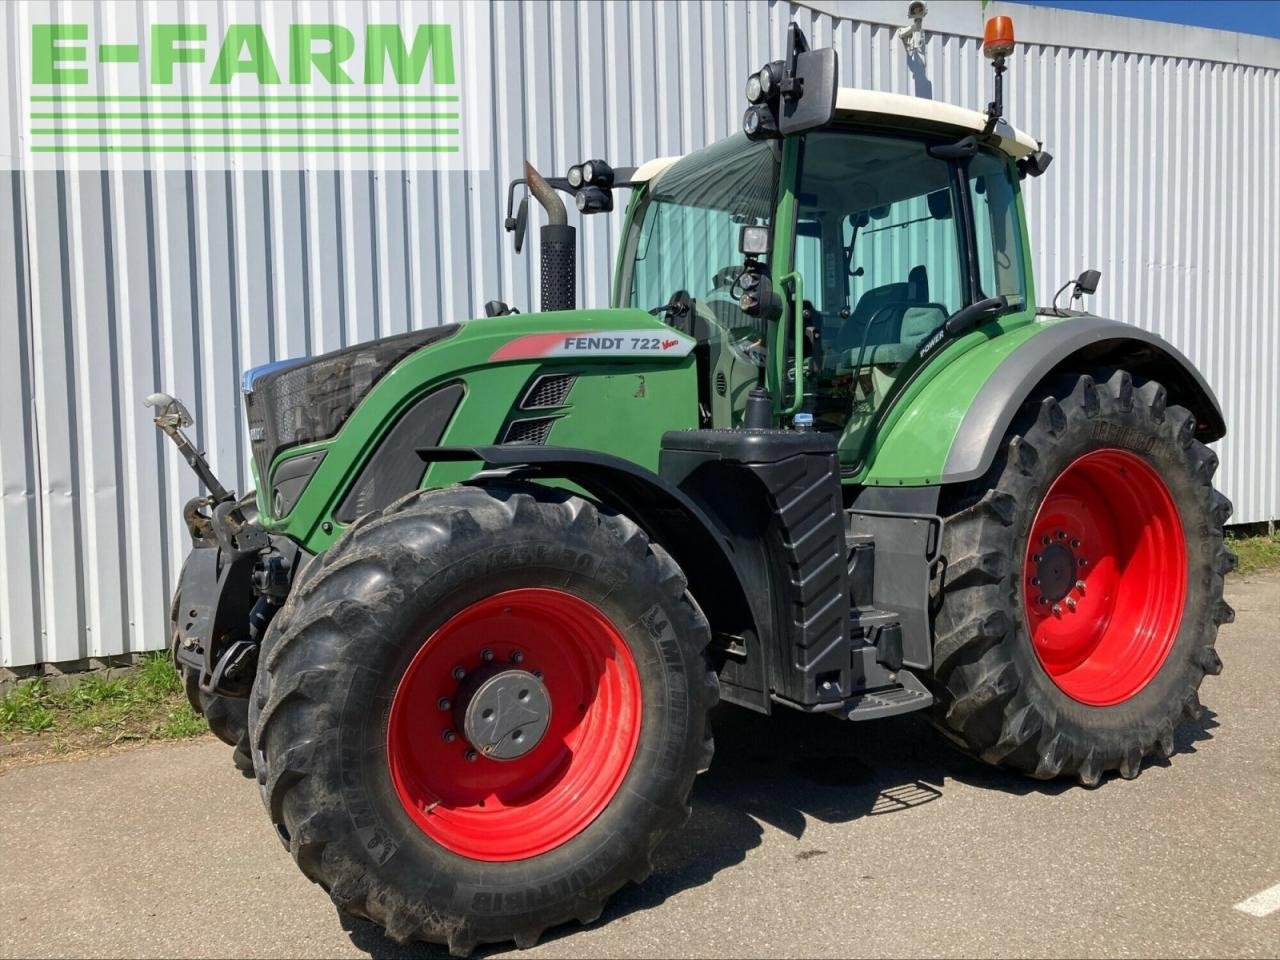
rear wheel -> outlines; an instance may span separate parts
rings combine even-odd
[[[1222,669],[1214,645],[1218,626],[1234,617],[1222,597],[1224,577],[1235,561],[1222,539],[1231,504],[1210,485],[1218,457],[1194,438],[1196,422],[1189,410],[1166,404],[1165,388],[1152,380],[1136,384],[1126,371],[1067,377],[1025,409],[1008,434],[1004,451],[985,477],[945,495],[944,567],[935,619],[935,723],[958,745],[989,762],[1004,764],[1039,778],[1072,775],[1093,786],[1110,770],[1136,777],[1146,756],[1172,754],[1177,723],[1199,715],[1198,689],[1204,676]]]
[[[493,940],[532,945],[546,927],[573,919],[589,922],[620,885],[647,876],[656,843],[686,817],[692,778],[711,758],[705,715],[716,700],[716,682],[704,656],[710,633],[674,562],[630,521],[561,491],[529,485],[508,484],[416,493],[356,523],[330,551],[308,564],[267,633],[252,705],[255,755],[267,808],[303,872],[326,888],[340,909],[381,923],[395,939],[446,942],[456,954]]]

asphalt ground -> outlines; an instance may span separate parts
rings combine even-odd
[[[1280,837],[1280,572],[1232,580],[1227,593],[1239,616],[1219,637],[1224,673],[1202,687],[1203,718],[1180,729],[1173,761],[1150,765],[1136,781],[1109,779],[1098,789],[1028,781],[958,756],[915,716],[858,725],[782,712],[770,720],[727,708],[718,716],[716,762],[695,788],[693,820],[662,846],[650,881],[621,891],[595,925],[554,930],[526,957],[823,956],[1280,956],[1280,891]],[[0,776],[0,956],[412,957],[441,955],[439,948],[399,946],[369,924],[339,917],[322,891],[303,878],[273,835],[253,785],[234,771],[227,746],[206,738],[12,770]]]

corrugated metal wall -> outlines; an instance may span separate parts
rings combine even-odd
[[[9,667],[103,656],[163,646],[168,593],[186,548],[178,510],[197,485],[151,425],[139,398],[161,386],[191,402],[199,439],[219,472],[245,487],[249,457],[237,387],[240,369],[274,359],[329,350],[362,339],[479,314],[483,301],[497,296],[530,307],[536,249],[516,260],[501,229],[502,187],[525,155],[552,172],[593,154],[623,162],[693,150],[738,128],[744,76],[781,47],[788,20],[797,18],[815,44],[837,44],[844,83],[981,106],[988,98],[978,2],[934,4],[923,61],[909,61],[895,34],[905,3],[599,2],[495,3],[491,49],[472,53],[493,63],[493,161],[483,173],[407,173],[394,171],[10,172],[0,190],[0,664]],[[1200,365],[1218,392],[1231,427],[1220,477],[1241,522],[1280,517],[1277,301],[1280,297],[1280,188],[1272,161],[1280,149],[1280,43],[1218,34],[1219,59],[1191,58],[1201,32],[1012,6],[1023,42],[1008,73],[1008,116],[1043,139],[1058,160],[1045,178],[1027,185],[1040,298],[1088,265],[1104,271],[1096,310],[1162,333]],[[590,218],[582,231],[581,303],[606,302],[619,218]],[[0,86],[14,98],[19,87],[10,50]]]

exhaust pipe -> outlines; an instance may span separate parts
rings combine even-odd
[[[565,206],[555,190],[527,160],[524,165],[525,178],[530,192],[546,213],[548,222],[540,228],[540,270],[541,306],[543,311],[573,310],[576,306],[576,229],[568,224]]]

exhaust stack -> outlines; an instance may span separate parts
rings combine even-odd
[[[555,190],[527,160],[524,165],[525,178],[530,192],[546,212],[548,222],[540,228],[540,270],[541,306],[543,311],[573,310],[576,306],[576,229],[568,224],[565,206]]]

